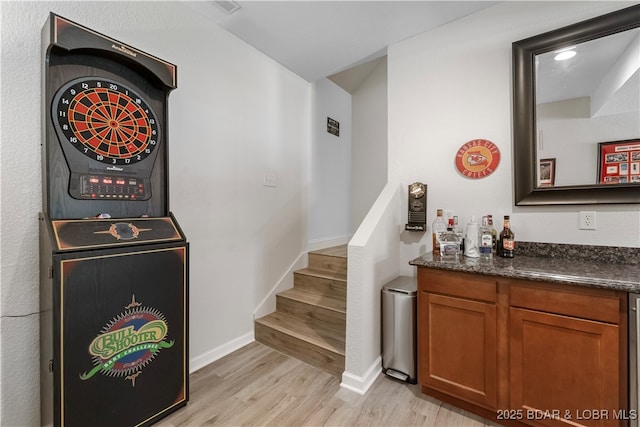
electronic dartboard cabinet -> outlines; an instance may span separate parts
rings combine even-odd
[[[51,13],[42,31],[43,74],[43,211],[40,215],[41,395],[42,424],[60,426],[147,426],[188,403],[188,242],[168,206],[168,95],[176,86],[176,66]]]

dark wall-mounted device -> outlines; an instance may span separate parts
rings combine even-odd
[[[113,218],[150,217],[166,217],[169,213],[168,178],[168,94],[176,88],[177,66],[52,13],[42,31],[43,67],[43,142],[42,146],[43,184],[43,210],[51,220],[92,217],[100,213],[109,213]]]
[[[426,231],[426,221],[427,199],[427,185],[419,182],[415,182],[408,186],[408,222],[405,226],[405,230],[412,231]]]
[[[147,426],[187,404],[189,398],[188,315],[189,247],[185,236],[169,209],[168,140],[168,95],[176,86],[177,66],[52,13],[42,29],[43,70],[42,147],[43,211],[40,215],[40,373],[42,426]]]

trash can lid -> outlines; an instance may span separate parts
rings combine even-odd
[[[415,294],[417,291],[417,283],[415,277],[405,276],[398,276],[398,277],[389,282],[383,286],[383,290],[394,292],[399,292],[407,294]]]

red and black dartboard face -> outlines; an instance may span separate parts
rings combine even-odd
[[[59,89],[54,98],[52,110],[53,121],[71,145],[90,158],[104,163],[116,165],[126,165],[138,162],[148,157],[159,143],[160,131],[157,118],[142,96],[120,83],[104,79],[90,77],[77,79],[67,83]]]

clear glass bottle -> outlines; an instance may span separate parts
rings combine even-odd
[[[493,246],[492,248],[493,237],[490,229],[488,223],[488,217],[483,215],[482,220],[482,224],[479,230],[479,240],[478,238],[479,246],[479,252],[481,258],[492,258]]]
[[[448,225],[446,231],[440,235],[439,243],[440,245],[440,257],[455,257],[457,258],[460,254],[460,239],[454,230],[454,219],[450,218],[448,221]]]
[[[460,253],[464,253],[464,231],[462,227],[459,224],[458,216],[453,216],[454,224],[453,230],[454,230],[460,241]]]
[[[446,231],[447,225],[443,217],[443,209],[437,209],[437,215],[436,219],[432,222],[432,244],[434,254],[440,254],[440,248],[439,243],[440,235]]]
[[[507,214],[504,217],[504,224],[502,232],[500,233],[499,248],[498,252],[501,257],[508,258],[513,258],[515,254],[515,237],[510,225],[510,218]]]
[[[493,255],[496,255],[497,251],[498,234],[497,231],[494,226],[493,221],[492,215],[487,215],[488,219],[488,225],[490,228],[492,235],[492,251]]]

